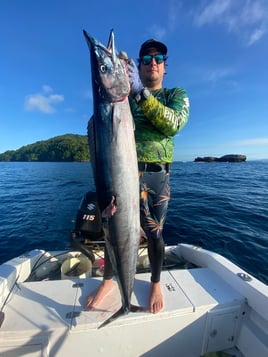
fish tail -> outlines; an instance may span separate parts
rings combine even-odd
[[[127,314],[129,311],[132,312],[148,312],[148,309],[144,307],[140,306],[134,305],[131,304],[129,309],[126,310],[123,306],[116,312],[110,317],[101,324],[98,328],[99,329],[103,327],[108,325],[110,323],[116,319],[120,316]]]
[[[5,318],[5,316],[4,312],[0,311],[0,329],[1,327],[1,326]]]
[[[121,308],[110,317],[101,324],[98,328],[99,329],[107,325],[116,319],[120,316],[125,314],[126,313],[123,307],[123,305]]]
[[[130,312],[135,312],[133,313],[138,312],[149,312],[148,308],[142,306],[134,305],[131,304],[130,307]]]

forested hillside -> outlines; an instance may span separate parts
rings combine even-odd
[[[89,161],[89,153],[87,136],[78,135],[70,134],[59,136],[43,141],[39,141],[35,143],[28,145],[24,146],[17,150],[10,150],[0,154],[0,161],[16,161],[25,162],[30,161],[53,162],[62,162],[85,161]]]

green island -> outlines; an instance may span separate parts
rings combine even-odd
[[[86,135],[70,134],[66,134],[61,136],[57,136],[43,141],[39,141],[35,143],[24,146],[16,150],[9,150],[5,152],[0,154],[0,161],[11,162],[28,162],[32,161],[41,162],[80,162],[89,161],[89,155],[88,140]]]

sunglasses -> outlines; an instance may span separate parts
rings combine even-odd
[[[148,65],[152,63],[153,58],[154,58],[156,63],[159,64],[160,64],[166,60],[168,58],[165,55],[161,54],[157,54],[153,55],[146,55],[142,56],[139,60],[143,65]]]

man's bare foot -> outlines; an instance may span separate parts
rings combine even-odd
[[[160,282],[154,283],[152,281],[151,286],[151,288],[149,302],[149,306],[150,312],[155,314],[162,310],[163,308],[164,303],[163,302],[163,297],[161,289]]]
[[[85,309],[87,310],[91,310],[98,307],[101,302],[108,293],[112,290],[114,286],[114,282],[113,279],[109,279],[105,280],[105,278],[95,292],[87,297],[85,305]]]

